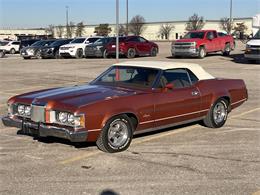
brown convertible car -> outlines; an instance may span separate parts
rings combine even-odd
[[[125,150],[129,147],[134,134],[165,128],[194,121],[202,121],[204,125],[210,128],[218,128],[224,125],[229,112],[240,105],[247,100],[248,96],[246,87],[244,81],[239,79],[226,79],[216,78],[206,72],[203,68],[196,64],[168,62],[159,61],[155,62],[143,61],[135,61],[131,62],[118,63],[112,66],[89,84],[78,86],[48,89],[19,95],[8,99],[8,107],[9,111],[8,115],[2,118],[4,125],[19,128],[26,134],[44,137],[52,136],[67,139],[73,142],[95,141],[99,149],[106,152],[117,152]]]

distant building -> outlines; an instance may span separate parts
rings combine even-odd
[[[174,26],[174,29],[170,32],[169,40],[174,40],[179,39],[187,32],[185,28],[187,21],[166,21],[164,22],[148,22],[144,24],[144,30],[142,36],[150,40],[164,40],[159,32],[162,24],[168,24]],[[8,38],[13,39],[18,39],[32,37],[38,38],[43,37],[47,37],[52,36],[49,31],[47,31],[44,29],[22,29],[2,30],[0,28],[0,39]],[[247,17],[249,18],[234,18],[233,20],[234,24],[243,22],[247,28],[245,34],[252,34],[252,28],[253,18]],[[205,24],[203,29],[214,29],[223,32],[220,26],[220,20],[205,20]],[[53,37],[57,38],[62,37],[62,38],[66,37],[66,27],[64,26],[62,27],[55,27],[54,33]],[[94,32],[96,25],[85,25],[83,32],[83,36],[89,37],[90,36],[95,36]],[[115,30],[116,24],[109,24],[112,30],[109,36],[113,36],[116,34]],[[75,37],[75,34],[72,35]]]

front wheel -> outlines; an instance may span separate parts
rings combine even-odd
[[[0,58],[3,58],[5,54],[4,51],[0,51]]]
[[[111,153],[120,152],[126,150],[129,146],[132,140],[133,134],[133,126],[131,121],[128,116],[123,114],[123,115],[116,116],[111,118],[106,124],[102,130],[98,139],[96,143],[99,149],[105,152]]]
[[[10,54],[15,54],[16,52],[14,48],[11,48],[10,50]]]
[[[155,57],[157,54],[157,48],[153,47],[150,52],[150,56]]]
[[[134,48],[129,48],[127,52],[127,58],[134,58],[136,54],[136,52]]]
[[[41,55],[41,51],[37,51],[35,55],[35,56],[37,59],[41,59],[42,58]]]
[[[199,50],[199,58],[202,59],[206,56],[206,51],[204,47],[200,47]]]
[[[222,127],[225,123],[228,115],[228,103],[226,99],[220,98],[220,99],[216,101],[209,111],[206,117],[203,121],[204,125],[210,128],[218,128]]]
[[[76,54],[76,56],[75,57],[79,59],[79,58],[83,58],[83,50],[81,49],[77,49]]]

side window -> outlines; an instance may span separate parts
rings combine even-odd
[[[145,43],[146,41],[144,38],[140,37],[139,36],[139,40],[141,43]]]
[[[185,69],[170,69],[172,70],[167,70],[163,72],[162,79],[164,84],[172,83],[174,88],[182,88],[191,86],[190,79],[188,73]]]
[[[20,45],[20,42],[14,42],[11,44],[16,45]]]
[[[139,39],[137,37],[133,37],[129,39],[128,40],[128,41],[137,42],[139,42]]]
[[[197,78],[193,72],[188,69],[186,69],[188,73],[192,84],[196,84],[194,83],[198,82],[199,79]]]

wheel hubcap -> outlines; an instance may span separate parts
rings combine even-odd
[[[128,129],[126,124],[122,121],[115,121],[113,122],[112,122],[108,131],[108,140],[110,144],[114,147],[119,147],[125,144],[126,141],[128,137]]]
[[[213,117],[216,124],[218,124],[224,121],[227,115],[227,111],[225,105],[222,103],[220,102],[216,104],[213,111]]]

